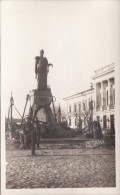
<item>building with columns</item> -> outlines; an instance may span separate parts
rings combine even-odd
[[[99,121],[103,130],[103,133],[107,133],[110,132],[114,133],[115,127],[115,68],[114,63],[109,65],[108,65],[95,71],[93,76],[92,77],[92,84],[91,88],[76,94],[72,95],[68,97],[64,98],[64,100],[66,103],[66,116],[68,124],[70,127],[76,129],[81,120],[81,126],[83,129],[86,124],[84,113],[88,111],[89,109],[89,104],[91,100],[92,99],[94,103],[93,114],[93,120],[98,121]]]
[[[92,77],[94,88],[95,104],[94,115],[94,119],[99,121],[101,124],[102,129],[107,132],[114,132],[115,128],[115,67],[114,63],[113,63],[95,71],[93,76]]]

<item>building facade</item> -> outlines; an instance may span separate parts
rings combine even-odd
[[[99,121],[103,130],[103,132],[107,133],[111,132],[114,133],[115,127],[115,67],[113,63],[95,71],[93,76],[92,77],[92,85],[90,89],[81,92],[77,94],[72,95],[68,97],[64,98],[64,100],[66,103],[66,116],[68,124],[70,127],[76,129],[79,123],[81,122],[81,127],[84,128],[86,124],[86,118],[85,114],[90,111],[90,102],[92,99],[93,103],[93,120],[98,121]]]
[[[115,67],[114,63],[95,71],[94,74],[94,76],[92,77],[94,88],[95,104],[94,115],[94,119],[100,122],[101,124],[102,129],[107,133],[111,132],[114,133],[115,129]]]
[[[75,129],[77,128],[79,123],[81,123],[81,128],[84,128],[86,124],[85,115],[86,111],[90,110],[89,109],[89,105],[91,100],[95,101],[94,100],[94,89],[92,86],[91,89],[86,90],[68,97],[64,98],[64,100],[66,103],[66,116],[68,124],[70,127]]]

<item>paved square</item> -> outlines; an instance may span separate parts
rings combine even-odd
[[[6,167],[6,189],[37,188],[75,188],[98,187],[115,187],[115,153],[114,149],[94,149],[66,148],[64,149],[51,144],[46,145],[42,144],[40,150],[36,150],[37,156],[34,157],[30,156],[31,152],[30,150],[21,150],[7,151],[7,155],[6,160],[8,164]]]

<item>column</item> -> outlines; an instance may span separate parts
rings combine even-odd
[[[94,97],[95,103],[95,113],[97,110],[97,83],[95,83],[94,85],[94,89],[95,93],[94,91],[95,95],[95,99]]]
[[[96,87],[95,92],[96,92],[95,96],[96,102],[96,111],[98,111],[99,106],[100,108],[99,101],[100,97],[99,99],[100,95],[99,93],[100,93],[99,83],[96,83]]]
[[[113,106],[115,106],[115,85],[113,85]]]
[[[108,106],[110,110],[111,102],[111,91],[110,93],[111,87],[111,83],[109,78],[108,81]]]
[[[101,111],[103,111],[103,82],[101,82]]]

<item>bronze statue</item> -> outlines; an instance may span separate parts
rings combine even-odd
[[[36,56],[35,59],[35,72],[38,83],[37,89],[40,91],[42,91],[46,89],[47,87],[47,74],[49,70],[49,66],[52,66],[52,64],[48,64],[48,61],[46,57],[44,57],[44,52],[42,49],[40,52],[40,56]]]

